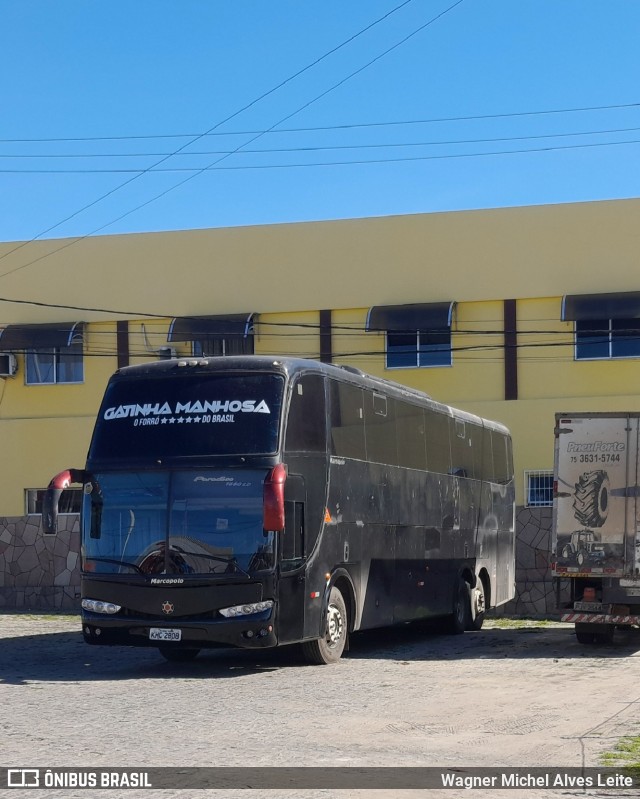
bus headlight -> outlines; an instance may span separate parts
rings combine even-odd
[[[260,613],[269,610],[273,607],[273,600],[267,600],[259,602],[244,604],[220,609],[219,612],[224,616],[228,618],[239,617]]]
[[[87,598],[83,598],[81,604],[82,608],[85,610],[97,613],[108,614],[112,615],[121,610],[121,606],[110,602],[106,602]]]

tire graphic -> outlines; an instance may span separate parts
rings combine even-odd
[[[579,480],[575,485],[575,492],[573,505],[575,518],[586,527],[602,527],[607,518],[608,512],[609,480],[606,471],[599,470],[582,474]]]

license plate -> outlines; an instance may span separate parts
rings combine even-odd
[[[157,641],[181,641],[182,630],[173,628],[150,628],[149,633],[149,639]]]
[[[609,606],[606,606],[601,603],[597,602],[592,602],[576,601],[574,604],[574,610],[578,611],[589,612],[606,612],[609,610]]]

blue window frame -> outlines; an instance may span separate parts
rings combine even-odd
[[[585,360],[627,358],[640,358],[640,319],[619,319],[615,318],[599,320],[576,320],[575,325],[576,342],[575,349],[575,360]]]
[[[387,331],[386,364],[387,368],[410,368],[451,366],[452,362],[451,335],[450,329],[434,331],[399,332]]]

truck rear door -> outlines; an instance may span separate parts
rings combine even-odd
[[[554,531],[555,572],[559,575],[570,576],[596,574],[620,577],[632,572],[635,560],[638,444],[638,417],[625,414],[583,416],[569,414],[556,416]]]

